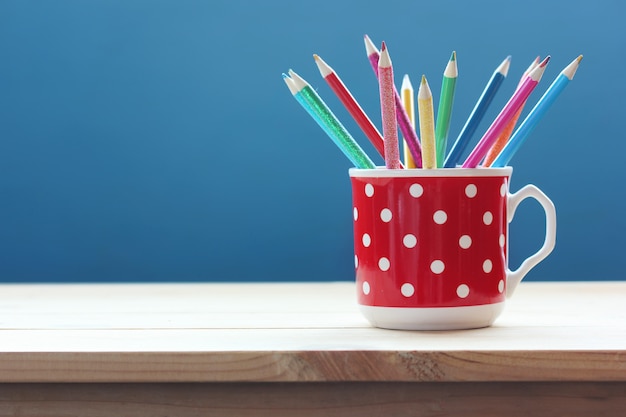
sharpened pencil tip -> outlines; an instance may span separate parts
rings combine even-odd
[[[456,51],[453,51],[450,58],[450,61],[456,61]]]
[[[384,51],[386,51],[387,47],[386,49],[386,45],[385,41],[382,41],[381,52]]]
[[[540,64],[538,65],[541,67],[545,67],[549,61],[551,57],[550,55],[549,55],[545,57],[543,61],[542,60]]]
[[[583,55],[582,54],[577,57],[577,61],[580,63],[583,58]]]
[[[367,55],[370,56],[378,53],[379,52],[377,48],[369,37],[368,35],[364,35],[364,41]]]
[[[319,60],[319,56],[317,54],[313,54],[313,56],[314,60],[318,61]]]

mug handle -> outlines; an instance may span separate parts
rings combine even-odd
[[[533,185],[526,185],[517,192],[513,194],[508,194],[507,207],[507,222],[511,223],[518,205],[526,198],[531,197],[538,201],[543,208],[546,216],[546,224],[545,237],[543,245],[538,251],[523,261],[517,270],[512,271],[507,268],[506,279],[506,294],[507,298],[511,297],[514,291],[525,275],[535,266],[549,255],[555,246],[556,234],[556,211],[553,203],[540,189]]]

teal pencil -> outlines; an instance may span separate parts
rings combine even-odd
[[[444,162],[447,148],[447,144],[453,104],[458,71],[456,56],[456,52],[453,51],[444,71],[437,114],[436,118],[435,135],[437,158],[437,167],[442,167]]]
[[[371,169],[376,167],[372,161],[353,138],[324,102],[308,83],[293,71],[289,69],[289,75],[283,73],[283,78],[287,86],[294,97],[326,133],[340,149],[349,160],[353,163],[355,167],[363,169]]]

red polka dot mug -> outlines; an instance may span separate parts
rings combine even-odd
[[[552,201],[534,185],[527,185],[514,194],[508,193],[512,167],[501,168],[399,169],[350,169],[353,198],[354,238],[357,297],[362,313],[374,326],[394,329],[427,330],[462,329],[490,326],[502,311],[505,301],[525,275],[551,252],[555,244],[556,230],[556,213]],[[538,251],[529,257],[514,271],[508,270],[508,227],[520,202],[529,197],[536,199],[544,209],[546,217],[544,244]]]

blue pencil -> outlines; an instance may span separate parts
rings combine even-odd
[[[582,58],[581,54],[565,68],[560,73],[511,137],[510,139],[491,165],[493,167],[503,167],[507,165],[515,153],[521,146],[541,119],[557,98],[573,78]]]
[[[444,168],[451,168],[455,167],[485,114],[487,109],[507,74],[510,64],[511,57],[509,55],[498,67],[492,75],[465,124],[447,156],[444,163]]]

